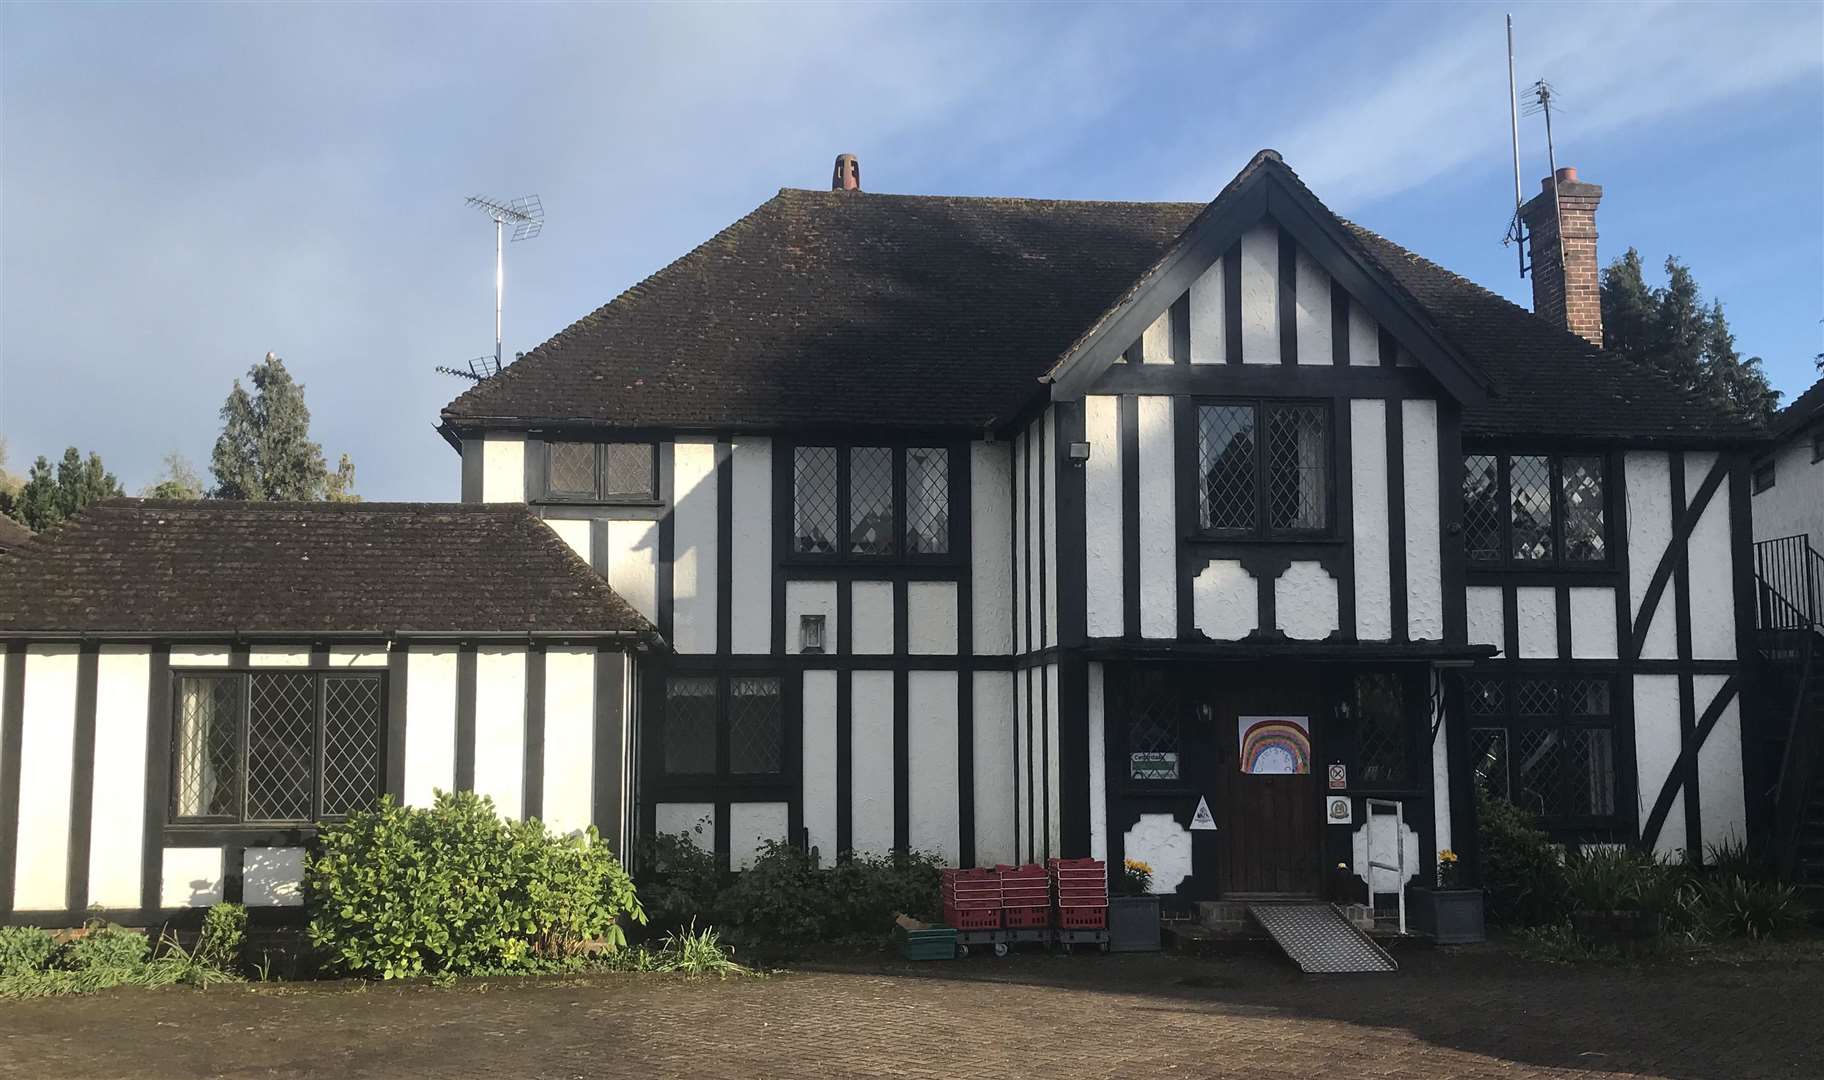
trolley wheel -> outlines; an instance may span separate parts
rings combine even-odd
[[[1007,942],[996,942],[993,946],[993,950],[995,958],[1003,958],[1007,956],[1010,950]]]
[[[959,943],[956,947],[956,957],[959,959],[966,959],[970,953],[969,946]]]

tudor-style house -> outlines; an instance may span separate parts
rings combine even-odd
[[[1079,854],[1150,861],[1158,889],[1182,898],[1317,891],[1326,865],[1398,861],[1427,881],[1441,848],[1472,848],[1475,786],[1533,809],[1555,836],[1696,851],[1754,828],[1768,777],[1744,664],[1752,652],[1749,460],[1760,431],[1601,351],[1594,222],[1601,189],[1566,170],[1523,210],[1533,234],[1534,313],[1333,215],[1274,152],[1263,151],[1208,205],[907,196],[865,192],[845,155],[830,191],[787,190],[452,402],[440,428],[461,454],[464,500],[527,503],[656,626],[672,649],[640,667],[632,809],[644,833],[692,828],[737,869],[770,837],[836,852],[918,848],[966,866]],[[1375,871],[1374,892],[1396,891],[1399,872]]]

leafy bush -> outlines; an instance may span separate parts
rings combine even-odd
[[[1115,890],[1118,895],[1131,896],[1140,896],[1148,894],[1151,888],[1153,870],[1149,863],[1128,857],[1114,879]]]
[[[697,929],[693,926],[668,935],[653,970],[679,973],[691,976],[745,974],[750,971],[733,960],[733,947],[722,944],[715,928]]]
[[[941,858],[928,853],[912,852],[887,855],[852,855],[828,871],[827,884],[831,899],[831,931],[836,934],[875,937],[890,934],[895,916],[902,913],[927,921],[941,917]]]
[[[1589,847],[1568,858],[1564,865],[1565,884],[1573,909],[1587,911],[1639,911],[1662,916],[1673,915],[1678,905],[1680,889],[1686,878],[1685,871],[1650,852],[1618,847]]]
[[[723,886],[723,878],[714,855],[703,841],[709,821],[706,817],[686,833],[657,835],[643,839],[638,848],[639,894],[654,930],[680,929],[699,920],[707,923],[717,921],[716,903]]]
[[[716,901],[731,935],[741,942],[773,950],[792,951],[825,938],[837,908],[826,878],[808,854],[788,844],[769,840],[749,868],[741,873]]]
[[[58,945],[50,934],[36,927],[0,927],[0,977],[28,974],[44,970],[58,953]]]
[[[1703,930],[1713,936],[1746,938],[1757,941],[1789,934],[1805,923],[1805,917],[1800,908],[1796,889],[1789,884],[1748,878],[1735,874],[1723,874],[1700,881],[1695,888],[1699,916]]]
[[[65,946],[61,966],[73,971],[94,973],[99,976],[119,975],[123,983],[130,974],[144,967],[150,955],[151,943],[144,934],[109,923],[92,923],[85,933]]]
[[[222,971],[233,971],[238,967],[248,921],[246,909],[240,904],[219,903],[210,907],[205,915],[196,948],[188,955],[196,964]]]
[[[631,879],[592,828],[584,838],[555,837],[537,820],[509,822],[497,817],[491,800],[473,793],[439,793],[429,809],[399,807],[386,798],[374,810],[359,812],[320,833],[320,853],[308,861],[305,878],[310,938],[335,970],[390,979],[418,975],[451,976],[477,972],[545,970],[565,963],[598,944],[612,951],[626,944],[621,919],[645,922]]]
[[[1486,909],[1488,921],[1502,926],[1539,926],[1560,923],[1570,909],[1564,863],[1559,847],[1538,827],[1532,815],[1504,800],[1494,799],[1478,789],[1477,804],[1482,881],[1488,893]]]
[[[1575,963],[1591,959],[1595,954],[1593,948],[1567,923],[1552,923],[1518,929],[1513,936],[1517,953],[1524,958],[1545,963],[1564,964]]]
[[[1733,876],[1752,881],[1772,882],[1776,879],[1775,867],[1761,853],[1737,837],[1708,845],[1705,851],[1705,865],[1710,871],[1725,877]]]

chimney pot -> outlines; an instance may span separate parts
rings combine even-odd
[[[1566,166],[1557,169],[1554,175],[1542,179],[1541,186],[1543,192],[1549,192],[1553,189],[1554,178],[1558,184],[1571,184],[1580,183],[1576,167]]]
[[[831,187],[832,191],[849,190],[860,191],[860,174],[858,158],[854,154],[842,153],[835,158]]]

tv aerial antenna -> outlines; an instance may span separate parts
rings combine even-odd
[[[1555,158],[1555,148],[1552,125],[1552,112],[1558,95],[1550,83],[1542,79],[1535,82],[1528,90],[1529,103],[1523,113],[1529,116],[1543,114],[1544,118],[1552,192],[1559,268],[1565,267],[1565,258],[1558,174]]]
[[[498,374],[503,368],[502,314],[504,295],[504,245],[508,241],[507,230],[511,228],[510,240],[515,242],[533,239],[541,234],[544,223],[544,213],[540,197],[534,194],[511,200],[501,200],[478,195],[469,197],[465,204],[482,212],[494,223],[496,236],[496,259],[495,348],[492,357],[483,356],[469,361],[465,369],[448,366],[438,366],[437,371],[478,382]]]
[[[1507,52],[1510,99],[1510,128],[1512,140],[1514,182],[1514,209],[1502,244],[1517,246],[1519,275],[1524,279],[1528,268],[1526,263],[1525,224],[1521,214],[1523,199],[1518,122],[1519,115],[1516,88],[1513,21],[1511,14],[1506,17]]]

